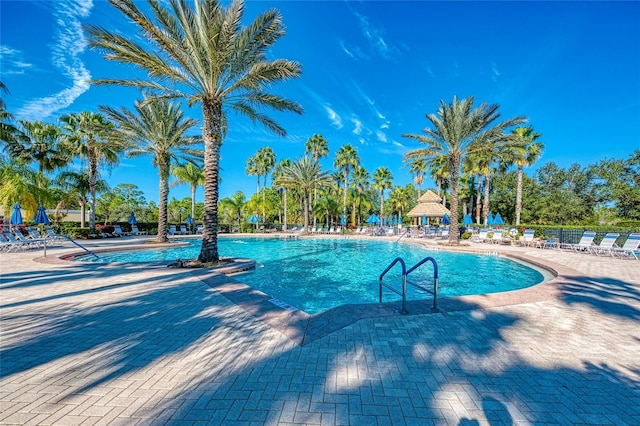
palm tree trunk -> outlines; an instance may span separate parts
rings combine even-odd
[[[96,230],[96,218],[95,214],[96,196],[96,188],[97,182],[98,166],[97,153],[93,149],[89,148],[88,152],[89,168],[89,178],[90,202],[91,209],[90,214],[90,234],[95,234]]]
[[[484,199],[483,208],[484,224],[487,225],[488,223],[488,217],[490,205],[489,204],[490,181],[490,178],[488,170],[485,175]]]
[[[383,222],[384,212],[384,189],[381,189],[380,202],[380,224],[381,226]]]
[[[156,241],[160,243],[168,242],[167,231],[167,225],[168,215],[167,211],[169,190],[168,183],[168,179],[170,171],[170,163],[168,158],[162,158],[159,162],[159,175],[160,179],[159,188],[159,203],[158,228]]]
[[[87,227],[86,226],[86,217],[85,219],[86,213],[86,200],[82,199],[80,199],[79,202],[81,213],[81,219],[80,224],[81,228]]]
[[[303,195],[303,201],[304,207],[303,205],[304,215],[304,224],[305,232],[308,232],[309,224],[309,196],[310,195],[305,192]]]
[[[285,188],[283,189],[284,207],[284,214],[283,227],[283,231],[286,232],[287,230],[288,222],[287,224],[288,200],[288,196],[287,189]]]
[[[192,225],[190,225],[192,228],[195,223],[195,207],[196,203],[195,201],[195,197],[197,186],[197,184],[192,184],[191,187],[192,205],[191,205]]]
[[[476,223],[479,224],[481,223],[481,190],[480,192],[481,186],[481,180],[482,176],[479,174],[477,174],[476,201]]]
[[[515,211],[516,215],[515,224],[517,227],[520,223],[520,221],[522,206],[522,201],[523,171],[523,167],[520,165],[518,165],[517,183],[516,202],[516,207]]]
[[[219,258],[217,239],[218,227],[218,200],[219,194],[218,190],[219,174],[220,147],[222,142],[222,136],[220,124],[222,117],[222,104],[218,101],[213,101],[209,99],[203,99],[203,136],[205,148],[204,157],[204,221],[202,242],[201,249],[198,260],[205,263],[212,262],[217,262]]]
[[[348,178],[348,172],[349,174],[348,168],[345,167],[344,176],[344,180],[345,180],[344,184],[343,203],[343,213],[342,213],[345,217],[345,222],[346,220],[346,214],[347,198]]]
[[[460,163],[458,158],[454,158],[450,160],[450,194],[451,194],[450,201],[450,213],[449,238],[448,242],[451,244],[458,244],[459,233],[458,218],[458,195],[459,173]]]

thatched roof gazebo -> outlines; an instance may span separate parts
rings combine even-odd
[[[418,200],[418,204],[411,210],[407,213],[408,217],[412,218],[412,225],[420,225],[422,216],[426,216],[428,221],[432,217],[437,217],[442,218],[446,212],[446,214],[451,215],[450,211],[441,203],[442,199],[437,194],[430,190],[427,190]]]

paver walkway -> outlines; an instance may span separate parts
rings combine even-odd
[[[503,248],[567,267],[557,297],[484,309],[470,300],[467,309],[444,314],[397,316],[362,320],[302,346],[234,304],[187,271],[131,265],[45,264],[31,260],[41,252],[0,254],[0,317],[1,323],[0,424],[230,424],[324,424],[381,425],[436,424],[469,425],[589,424],[640,425],[640,262],[537,249]],[[49,257],[66,250],[51,249]]]

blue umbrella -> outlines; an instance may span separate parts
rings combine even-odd
[[[500,214],[501,213],[497,213],[494,218],[493,220],[493,224],[498,225],[504,225],[504,222]]]
[[[345,226],[346,224],[346,219],[344,213],[341,217],[341,221],[340,222],[341,226]]]
[[[42,224],[49,225],[50,221],[47,216],[45,208],[43,206],[39,206],[35,217],[34,220],[36,224]]]
[[[188,225],[192,225],[193,224],[193,220],[190,214],[189,213],[186,220],[186,224]]]
[[[426,214],[423,214],[422,219],[422,225],[425,225],[426,227],[427,223],[428,223]]]
[[[21,211],[21,207],[19,203],[16,203],[13,207],[13,211],[10,217],[10,225],[19,225],[23,223],[22,215]]]
[[[246,220],[250,223],[256,223],[260,222],[260,218],[256,215],[255,214]]]
[[[450,223],[450,219],[448,214],[446,213],[445,213],[442,219],[442,224],[447,225],[451,224]]]
[[[131,212],[128,223],[132,225],[137,224],[137,220],[135,216],[134,212]]]
[[[472,214],[466,213],[463,219],[463,225],[469,225],[473,224],[473,221],[471,215]]]
[[[493,216],[491,212],[489,212],[487,219],[487,223],[488,225],[492,225],[494,224],[494,220]]]
[[[375,224],[379,222],[379,220],[375,214],[371,214],[366,220],[365,222],[369,224]]]

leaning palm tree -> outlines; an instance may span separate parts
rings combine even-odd
[[[516,206],[515,210],[516,214],[515,225],[519,225],[522,208],[523,167],[531,165],[541,156],[544,146],[543,142],[537,140],[542,134],[535,132],[532,126],[526,127],[519,127],[511,131],[514,139],[515,145],[512,152],[514,163],[516,164],[518,172],[517,179]]]
[[[474,97],[460,100],[455,96],[453,102],[448,104],[441,100],[437,114],[426,114],[427,118],[433,127],[424,129],[424,134],[403,134],[403,137],[411,138],[427,146],[407,152],[404,157],[405,161],[412,161],[419,158],[425,158],[428,162],[443,155],[448,159],[448,163],[451,201],[450,205],[451,215],[449,238],[450,243],[458,243],[458,187],[462,164],[466,156],[483,149],[486,144],[507,144],[508,138],[504,132],[510,127],[526,122],[526,117],[518,117],[495,123],[500,115],[497,111],[500,105],[484,103],[473,109]]]
[[[299,190],[302,196],[302,201],[304,217],[304,229],[308,232],[309,223],[310,201],[311,192],[315,187],[320,188],[331,185],[331,173],[328,171],[322,171],[319,163],[310,157],[306,156],[296,160],[288,167],[284,168],[282,175],[276,177],[275,185],[290,188],[295,188]]]
[[[178,165],[173,169],[172,173],[175,179],[170,186],[174,185],[185,184],[185,183],[189,185],[191,194],[191,218],[195,221],[196,190],[198,186],[204,184],[204,171],[203,167],[193,162],[189,161],[183,164]]]
[[[158,168],[159,178],[158,230],[156,239],[158,243],[168,242],[167,230],[168,216],[167,208],[168,204],[170,168],[172,161],[194,161],[202,154],[194,145],[201,144],[202,138],[194,136],[186,136],[186,133],[199,123],[196,119],[185,118],[180,103],[172,103],[166,99],[154,98],[149,99],[145,98],[134,103],[134,112],[123,107],[118,110],[105,106],[100,107],[101,111],[117,125],[116,131],[132,144],[125,155],[132,157],[151,155],[153,166]]]
[[[392,187],[392,182],[393,178],[391,173],[389,169],[385,167],[379,167],[375,172],[373,178],[373,188],[380,191],[380,221],[384,216],[384,191],[387,189]]]
[[[337,170],[342,170],[343,174],[343,183],[344,187],[343,192],[343,210],[342,214],[346,216],[347,197],[349,173],[350,173],[351,169],[357,167],[359,164],[360,159],[356,149],[349,144],[343,146],[337,151],[334,166]]]
[[[90,112],[82,112],[64,116],[60,118],[62,125],[62,138],[70,152],[88,161],[90,196],[90,232],[95,234],[95,209],[97,185],[99,177],[99,169],[102,163],[111,164],[117,164],[119,160],[118,154],[126,148],[126,144],[114,133],[115,125],[101,114]]]
[[[303,112],[299,104],[267,91],[273,84],[301,75],[301,67],[298,63],[282,59],[268,60],[268,50],[285,32],[280,14],[274,10],[265,11],[246,27],[241,26],[244,9],[243,0],[234,0],[225,8],[216,0],[195,0],[192,7],[185,1],[172,0],[170,9],[165,8],[160,2],[149,0],[151,15],[147,15],[137,7],[134,0],[109,0],[111,4],[133,22],[141,31],[144,42],[137,42],[138,34],[127,37],[97,26],[87,26],[91,46],[105,52],[107,59],[136,66],[148,74],[141,78],[102,79],[97,83],[126,85],[153,90],[162,96],[185,97],[190,105],[201,103],[203,116],[204,164],[205,171],[204,226],[201,250],[198,259],[203,262],[217,262],[219,258],[217,239],[218,227],[218,189],[220,148],[228,128],[227,114],[231,111],[244,115],[279,135],[286,135],[284,128],[260,110],[267,108],[282,111]]]

